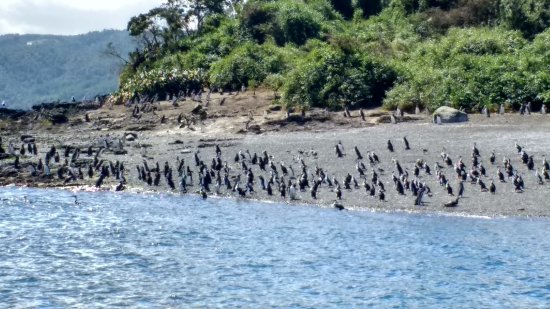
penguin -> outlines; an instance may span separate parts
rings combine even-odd
[[[335,202],[332,205],[332,207],[336,208],[336,209],[341,211],[344,210],[345,210],[345,208],[342,204]]]
[[[523,148],[519,145],[517,144],[519,143],[515,142],[515,147],[518,153],[521,153],[522,149]]]
[[[345,152],[344,150],[344,147],[341,141],[339,141],[337,145],[337,146],[342,154],[343,156]]]
[[[546,181],[550,181],[550,172],[549,174],[548,169],[544,168],[543,169],[542,173],[544,177],[545,182]]]
[[[503,183],[506,182],[505,179],[505,177],[501,170],[500,166],[497,171],[497,175],[499,179],[499,181]]]
[[[538,171],[536,171],[536,175],[538,182],[539,185],[543,185],[544,183],[542,176],[540,175]]]
[[[340,200],[342,199],[342,192],[339,185],[338,187],[337,185],[336,190],[337,191],[335,191],[337,199]]]
[[[384,201],[385,199],[385,195],[383,190],[380,190],[379,193],[379,199],[380,201]]]
[[[297,198],[296,193],[296,189],[295,184],[293,184],[289,186],[289,196],[290,200],[296,200]]]
[[[496,192],[496,187],[493,180],[492,179],[489,187],[489,192],[494,195]]]
[[[410,148],[409,143],[406,137],[403,137],[403,141],[405,146],[405,150],[410,150]]]
[[[123,182],[124,181],[120,181],[118,185],[115,187],[115,191],[120,192],[118,191],[123,191],[125,188]]]
[[[372,155],[372,157],[375,163],[380,163],[379,157],[377,155],[373,150]]]
[[[486,186],[484,182],[479,178],[477,179],[477,183],[480,187],[481,192],[486,192],[488,191]]]
[[[154,186],[159,186],[160,184],[160,180],[161,176],[160,172],[156,171],[158,172],[155,172],[155,177],[153,181]]]
[[[403,195],[404,195],[404,188],[402,183],[399,179],[396,184],[396,189],[398,193],[398,194]]]
[[[472,148],[472,156],[479,157],[480,155],[480,153],[477,147],[476,143],[475,142]]]
[[[459,198],[455,198],[457,199],[451,201],[444,204],[442,205],[445,207],[454,207],[458,206]]]
[[[528,169],[531,170],[535,169],[534,168],[534,165],[533,156],[529,156],[528,161],[527,159],[527,164],[526,164]]]
[[[363,158],[357,146],[354,147],[354,148],[357,158],[357,160],[362,160]]]
[[[335,152],[338,158],[344,157],[343,156],[343,154],[339,146],[337,144],[335,147]]]
[[[175,185],[173,181],[171,172],[170,172],[168,177],[167,178],[167,183],[169,187],[173,190],[175,190]]]
[[[104,174],[101,174],[95,184],[96,189],[97,188],[100,188],[103,183],[105,176]]]
[[[285,181],[281,181],[280,188],[279,186],[280,195],[284,200],[286,197],[286,190],[287,188],[284,182]]]
[[[448,182],[447,182],[445,186],[446,186],[446,189],[449,196],[454,196],[452,187],[451,186]]]
[[[287,176],[288,174],[288,170],[286,166],[283,164],[285,163],[281,161],[280,164],[281,170],[283,174],[283,176]]]
[[[424,195],[426,191],[427,190],[423,187],[419,189],[418,188],[417,197],[415,200],[415,206],[423,206],[423,204],[422,200]]]
[[[272,196],[273,194],[271,183],[272,182],[268,182],[267,186],[266,191],[269,196]]]
[[[244,198],[245,196],[246,198],[246,190],[243,189],[238,186],[238,183],[235,189],[238,192],[239,196]]]
[[[496,158],[494,151],[493,151],[490,157],[490,162],[493,166],[495,164]]]
[[[201,187],[199,191],[199,193],[202,199],[205,200],[207,199],[207,194],[203,187]]]
[[[49,165],[45,164],[44,167],[44,176],[49,177],[50,177],[51,174]]]
[[[459,183],[458,196],[459,198],[463,197],[464,191],[464,185],[463,181],[460,181]]]
[[[371,187],[370,185],[370,189],[368,193],[369,193],[369,196],[374,197],[376,195],[376,191],[375,186],[373,183]]]
[[[392,145],[391,140],[388,140],[387,143],[387,148],[390,152],[394,152],[393,143]]]
[[[313,185],[315,186],[312,186],[310,190],[310,194],[312,199],[317,199],[317,185]]]

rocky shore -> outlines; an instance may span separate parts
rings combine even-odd
[[[210,102],[201,104],[190,100],[175,103],[167,101],[135,106],[100,106],[54,111],[65,116],[67,121],[53,123],[50,110],[40,109],[20,115],[5,117],[0,122],[0,132],[4,154],[0,154],[0,184],[39,187],[95,188],[103,168],[110,169],[109,176],[104,178],[100,189],[119,189],[141,192],[172,192],[176,194],[194,194],[200,192],[198,159],[207,167],[213,178],[206,195],[286,202],[293,204],[313,204],[328,207],[337,205],[350,210],[403,211],[488,216],[550,216],[550,183],[545,180],[540,183],[536,173],[543,175],[543,160],[549,151],[550,123],[546,115],[495,115],[489,118],[479,115],[470,115],[468,123],[435,125],[430,115],[405,115],[392,124],[391,114],[381,111],[368,111],[363,121],[356,110],[347,115],[320,110],[309,111],[306,115],[289,114],[272,106],[267,93],[261,94],[214,96]],[[455,207],[444,207],[457,198],[460,180],[454,166],[462,158],[467,173],[481,170],[472,168],[472,151],[474,144],[479,151],[478,161],[487,172],[478,179],[487,186],[494,180],[496,193],[483,192],[481,185],[468,177],[463,183],[465,191]],[[514,174],[524,179],[523,190],[518,190],[508,174],[502,183],[497,175],[499,168],[504,171],[503,158],[508,158]],[[427,188],[422,205],[415,205],[416,198],[410,186],[413,181]],[[39,159],[43,162],[53,146],[59,157],[58,163],[54,155],[50,157],[49,173],[37,168]],[[146,166],[154,180],[158,171],[158,185],[148,185],[138,172]],[[523,163],[515,143],[534,161],[533,169]],[[314,199],[310,189],[319,177],[319,169],[327,177],[319,184]],[[272,195],[262,188],[260,176],[267,182],[273,178]],[[186,176],[188,167],[191,173],[186,177],[187,193],[182,193],[180,174]],[[21,147],[27,147],[35,144],[38,154],[21,153]],[[267,155],[268,161],[263,171],[255,158]],[[301,191],[299,184],[304,170],[309,185]],[[394,176],[409,188],[400,195]],[[444,175],[454,195],[450,196],[438,173]],[[372,164],[367,157],[373,151],[381,162]],[[289,182],[297,187],[294,199],[290,199]],[[172,189],[165,171],[165,163],[175,185]],[[335,178],[339,184],[342,197],[337,199]],[[441,157],[445,153],[453,162],[449,166]],[[423,162],[417,177],[414,170],[417,162]],[[247,187],[249,172],[252,172],[251,192]],[[407,137],[411,149],[406,150],[402,137]],[[341,143],[342,156],[338,157],[335,148]],[[243,198],[234,187],[239,182],[239,190],[246,191]],[[215,186],[219,167],[221,187]],[[348,173],[352,179],[347,190],[345,183]],[[373,196],[363,184],[376,189]],[[285,182],[285,197],[278,191]],[[388,151],[388,140],[393,144],[394,152]],[[276,167],[276,177],[271,171],[270,162]],[[493,152],[496,158],[494,164],[489,161]],[[224,180],[226,173],[230,183],[229,189]],[[91,165],[93,176],[87,174]],[[363,158],[359,159],[354,146]],[[373,182],[374,173],[379,180]],[[402,169],[401,176],[396,161]],[[426,173],[426,164],[431,172]]]

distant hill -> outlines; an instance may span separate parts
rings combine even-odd
[[[118,52],[125,57],[131,50],[135,49],[135,44],[126,31],[108,30],[98,32],[91,32],[86,34],[74,36],[40,35],[0,35],[0,102],[5,100],[9,108],[20,108],[27,109],[36,103],[56,101],[69,101],[73,95],[79,100],[85,96],[91,98],[99,94],[105,94],[116,90],[118,86],[118,78],[123,62],[114,57],[105,55],[106,46],[111,42]]]

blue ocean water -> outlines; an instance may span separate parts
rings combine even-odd
[[[125,306],[129,307],[322,308],[548,308],[550,303],[550,219],[489,219],[426,215],[373,213],[217,199],[202,200],[187,196],[98,193],[77,193],[79,204],[74,203],[73,193],[67,191],[12,188],[0,188],[0,307],[10,308],[107,307]]]

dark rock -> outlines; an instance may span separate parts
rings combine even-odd
[[[137,134],[133,133],[125,133],[125,140],[131,142],[131,141],[135,141],[137,138]]]
[[[65,114],[61,113],[55,113],[51,115],[50,114],[49,118],[53,124],[61,124],[66,123],[68,122],[68,118]]]
[[[35,142],[35,138],[30,135],[23,134],[20,138],[22,142],[27,143],[31,143]]]
[[[4,118],[2,119],[10,118],[14,120],[16,120],[28,114],[28,112],[21,110],[17,110],[4,108],[0,108],[0,119]]]
[[[203,109],[202,105],[198,104],[191,110],[191,113],[198,115],[202,110]]]
[[[113,150],[113,154],[118,155],[125,155],[129,152],[127,150],[121,149],[115,149],[117,150]]]
[[[250,132],[258,134],[261,133],[261,127],[259,125],[256,124],[248,126],[247,130]]]
[[[3,160],[12,158],[15,157],[11,155],[6,153],[0,153],[0,160]]]

